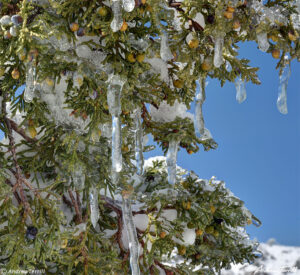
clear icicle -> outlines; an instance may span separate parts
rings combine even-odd
[[[198,87],[197,88],[197,92],[195,97],[196,101],[195,110],[194,125],[196,136],[200,138],[204,133],[205,131],[205,127],[202,109],[203,102],[204,102],[206,97],[205,95],[205,91],[202,86],[202,79],[200,79],[200,84],[199,81],[196,82]]]
[[[27,66],[26,77],[26,85],[24,93],[24,98],[25,102],[29,102],[28,103],[32,101],[34,96],[36,81],[36,69],[34,65],[33,65],[31,61]]]
[[[140,275],[139,263],[139,243],[137,237],[136,227],[135,227],[132,215],[131,205],[130,198],[127,196],[123,196],[122,213],[123,211],[123,221],[125,229],[127,233],[128,243],[129,241],[130,259],[130,263],[132,275]]]
[[[135,6],[135,0],[123,0],[123,7],[126,12],[130,12],[134,10]]]
[[[168,173],[168,180],[169,184],[174,185],[176,182],[176,169],[177,155],[179,143],[180,142],[176,140],[172,140],[169,142],[169,146],[166,158]]]
[[[288,112],[287,103],[287,87],[289,78],[291,74],[291,71],[288,59],[288,56],[285,56],[286,66],[284,67],[279,79],[280,81],[278,92],[277,107],[280,113],[285,114],[289,113]]]
[[[94,228],[96,228],[96,226],[100,216],[99,212],[98,203],[98,193],[96,188],[92,188],[89,195],[90,205],[91,217],[91,221]]]
[[[223,55],[222,50],[223,52],[224,37],[222,35],[218,35],[215,40],[214,55],[214,65],[217,69],[218,68],[222,65],[224,61],[223,59]]]
[[[135,155],[137,170],[137,174],[142,176],[144,163],[143,150],[143,131],[141,123],[141,113],[140,109],[136,109],[134,113],[135,133]]]
[[[85,179],[85,175],[82,166],[78,164],[74,167],[74,171],[72,171],[72,177],[74,185],[77,189],[82,189],[84,187]]]
[[[161,39],[160,55],[161,57],[164,61],[168,61],[174,58],[174,57],[169,47],[168,42],[168,36],[166,34],[162,34]]]
[[[121,146],[122,142],[121,131],[121,121],[120,117],[121,111],[121,91],[124,83],[119,76],[114,75],[109,78],[109,83],[107,96],[107,100],[110,112],[112,116],[112,168],[113,172],[120,172],[122,169],[122,159]]]
[[[235,83],[236,91],[236,101],[237,99],[238,103],[241,103],[246,100],[247,96],[245,85],[245,81],[242,80],[241,76],[239,76],[236,81]]]
[[[268,41],[267,33],[263,32],[258,34],[257,33],[257,38],[259,49],[264,52],[266,52],[269,48],[270,45]]]
[[[116,116],[113,116],[112,129],[112,168],[114,172],[120,172],[122,169],[122,157],[121,148],[122,144],[121,137],[121,121],[120,117]]]
[[[112,0],[112,4],[111,6],[114,18],[113,19],[111,23],[111,28],[113,32],[116,32],[120,30],[123,24],[122,12],[121,7],[121,1],[119,0]]]

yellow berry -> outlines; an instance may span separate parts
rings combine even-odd
[[[210,207],[212,214],[214,214],[216,210],[215,206],[211,205]]]
[[[144,6],[146,4],[146,0],[141,0],[141,2]]]
[[[191,39],[188,43],[189,47],[192,49],[194,49],[198,47],[199,45],[199,40],[197,39]]]
[[[129,152],[129,147],[127,146],[123,146],[122,149],[122,151],[126,153],[127,152]]]
[[[294,41],[296,41],[297,37],[294,33],[290,31],[288,34],[288,36],[289,40]]]
[[[223,14],[225,18],[230,19],[234,18],[233,17],[233,13],[228,11],[225,11]]]
[[[129,62],[134,63],[136,60],[133,54],[131,52],[129,55],[128,53],[127,59]]]
[[[81,77],[79,77],[76,79],[79,86],[81,86],[83,83],[83,78]]]
[[[152,12],[152,7],[149,5],[146,6],[146,11]]]
[[[201,64],[201,66],[202,70],[207,71],[209,71],[210,70],[212,66],[209,62],[205,61]]]
[[[15,68],[12,72],[11,74],[12,78],[16,80],[19,79],[20,75],[20,71],[19,73],[18,69]]]
[[[277,36],[274,34],[273,34],[269,37],[275,42],[279,41],[278,40],[278,36]]]
[[[78,23],[71,23],[70,26],[71,31],[74,32],[78,31],[79,27]]]
[[[250,225],[252,224],[252,220],[251,219],[247,219],[247,224]]]
[[[231,13],[232,13],[236,10],[235,9],[234,7],[229,7],[231,6],[227,7],[227,11]]]
[[[187,150],[188,154],[193,154],[194,153],[193,150],[188,150],[188,152]]]
[[[186,247],[185,246],[181,246],[178,251],[179,255],[185,255],[186,251]]]
[[[241,25],[240,24],[239,20],[235,20],[233,23],[233,29],[239,29]]]
[[[280,50],[276,49],[275,48],[272,52],[272,54],[273,58],[278,59],[280,58]]]
[[[124,21],[120,30],[120,31],[125,32],[127,30],[128,26],[128,24]]]
[[[163,231],[160,233],[160,238],[162,238],[162,239],[166,237],[167,233]]]
[[[214,231],[213,235],[217,238],[219,237],[219,232],[218,231]]]
[[[107,9],[104,7],[100,7],[98,11],[99,15],[104,17],[105,16],[107,15]]]
[[[189,210],[191,207],[191,202],[189,201],[187,202],[183,202],[182,204],[184,209]]]
[[[34,138],[36,137],[37,133],[37,132],[34,126],[29,126],[28,129],[28,131],[31,137]]]
[[[187,181],[183,181],[182,183],[181,181],[181,185],[186,189],[189,187],[189,183]]]
[[[54,85],[54,81],[50,78],[47,77],[45,80],[46,84],[51,87],[55,86]]]
[[[67,247],[68,241],[69,240],[66,239],[62,240],[61,245],[62,250],[63,249]]]
[[[142,63],[143,62],[145,58],[145,54],[141,54],[137,55],[137,58],[136,58],[139,63]]]
[[[179,88],[181,88],[179,89],[183,88],[183,81],[178,79],[176,80],[174,80],[173,83],[174,87]]]
[[[196,236],[200,236],[205,232],[203,230],[199,229],[197,229],[196,232]]]

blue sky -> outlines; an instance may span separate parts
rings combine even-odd
[[[271,56],[259,51],[254,43],[241,44],[240,56],[251,60],[251,65],[260,67],[259,76],[262,84],[258,86],[246,83],[247,99],[243,104],[238,104],[235,99],[235,89],[234,84],[227,84],[221,89],[219,82],[210,80],[206,92],[207,99],[203,107],[206,125],[219,145],[218,149],[207,152],[201,151],[191,156],[181,150],[178,156],[178,164],[186,169],[193,170],[202,178],[209,178],[213,176],[225,181],[228,188],[245,202],[246,206],[263,222],[260,228],[249,226],[247,230],[252,238],[257,237],[259,241],[266,241],[273,236],[280,244],[300,246],[300,116],[300,65],[295,60],[292,64],[292,72],[288,88],[288,115],[282,115],[277,111],[276,102],[278,91],[278,71],[275,70],[276,62]],[[150,156],[161,154],[157,149],[145,155]]]
[[[255,43],[240,44],[240,56],[251,60],[251,65],[260,67],[259,76],[262,84],[258,86],[246,83],[247,100],[239,105],[235,99],[236,90],[234,84],[226,84],[222,89],[218,81],[210,80],[206,90],[207,99],[203,106],[206,125],[219,145],[218,149],[205,152],[203,150],[193,155],[188,155],[185,151],[181,150],[178,155],[178,164],[184,168],[195,171],[201,178],[210,178],[214,176],[226,182],[226,186],[237,196],[244,201],[246,206],[262,221],[262,226],[258,228],[251,226],[246,228],[252,239],[256,237],[260,241],[264,242],[273,237],[281,244],[300,246],[300,109],[300,65],[294,60],[292,64],[292,72],[288,87],[288,115],[283,115],[277,110],[276,103],[278,92],[278,72],[275,68],[277,62],[272,57],[258,50]],[[156,150],[146,155],[151,156],[160,151]]]

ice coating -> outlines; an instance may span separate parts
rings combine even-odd
[[[224,39],[223,35],[218,35],[215,40],[214,55],[214,66],[217,68],[219,68],[223,63],[224,62],[223,57],[223,52],[222,54],[223,49]]]
[[[204,133],[205,129],[204,119],[203,117],[202,106],[205,100],[205,92],[202,86],[202,79],[200,79],[200,84],[199,81],[196,81],[197,87],[197,92],[195,97],[196,103],[195,108],[194,125],[196,136],[200,138]]]
[[[280,83],[279,84],[278,92],[277,107],[280,113],[285,114],[289,113],[288,112],[287,103],[287,87],[289,78],[291,74],[291,71],[287,56],[285,56],[285,58],[286,64],[281,73],[279,79]]]
[[[98,193],[96,189],[97,188],[92,188],[89,195],[90,204],[91,218],[91,223],[95,229],[100,216],[99,212],[98,203]]]
[[[176,169],[177,155],[179,143],[180,142],[176,140],[172,140],[169,142],[169,146],[167,154],[166,159],[168,174],[168,180],[169,184],[174,185],[176,182]]]
[[[33,99],[35,93],[36,79],[35,81],[36,75],[36,69],[34,65],[33,65],[31,61],[27,66],[26,71],[26,85],[24,93],[24,98],[25,102],[30,103]]]
[[[240,75],[235,82],[236,92],[236,101],[237,99],[238,103],[241,103],[246,100],[247,95],[246,92],[245,83],[242,79]]]
[[[118,75],[113,75],[109,78],[108,83],[109,81],[107,96],[107,101],[109,108],[109,110],[112,116],[117,116],[121,114],[121,101],[120,103],[121,97],[121,93],[124,82]]]
[[[267,33],[263,32],[262,32],[258,34],[257,35],[257,40],[259,48],[261,51],[266,52],[269,48],[270,45],[268,41]]]
[[[123,24],[122,12],[121,7],[121,1],[119,0],[112,0],[112,4],[111,6],[113,14],[113,16],[114,16],[110,26],[113,32],[116,32],[120,30]]]
[[[168,61],[174,58],[174,57],[169,47],[168,41],[168,37],[167,34],[162,34],[161,39],[160,55],[161,57],[164,61]]]
[[[126,12],[130,12],[134,10],[135,6],[135,0],[122,0],[123,2],[123,7]]]
[[[139,263],[138,265],[139,259],[139,243],[137,237],[136,227],[133,220],[131,205],[130,198],[126,197],[123,197],[122,209],[124,226],[126,231],[129,245],[130,255],[130,263],[132,275],[138,275],[140,274]]]
[[[142,175],[143,173],[144,160],[143,153],[143,131],[141,121],[141,111],[140,109],[136,109],[134,113],[135,133],[135,157],[136,161],[137,173],[138,175]]]
[[[113,116],[112,123],[112,170],[115,172],[120,172],[122,169],[122,155],[121,148],[122,144],[121,135],[121,121],[120,117],[116,116]]]

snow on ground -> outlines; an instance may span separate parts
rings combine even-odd
[[[273,238],[266,243],[261,243],[258,249],[262,252],[263,256],[255,261],[253,264],[238,264],[232,266],[231,270],[225,270],[221,272],[221,275],[250,275],[254,274],[259,275],[278,275],[285,274],[300,275],[300,247],[286,246],[280,245],[275,242]]]

